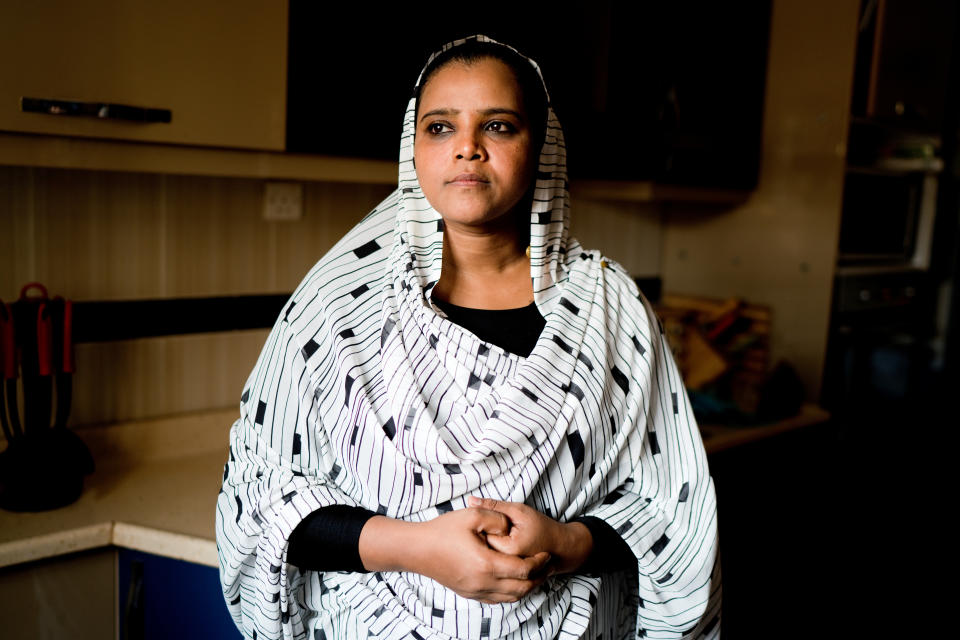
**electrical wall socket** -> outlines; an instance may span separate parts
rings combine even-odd
[[[303,184],[296,182],[267,182],[264,189],[263,210],[263,219],[267,221],[296,221],[301,219],[303,214]]]

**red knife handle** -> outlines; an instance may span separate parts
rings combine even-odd
[[[48,297],[48,293],[46,287],[42,283],[36,282],[26,283],[21,289],[20,292],[20,299],[23,300],[27,299],[27,292],[31,289],[39,289],[42,294],[38,299],[46,300]]]
[[[46,302],[39,304],[37,315],[37,338],[38,372],[40,376],[48,376],[53,374],[52,357],[52,331],[50,314]]]
[[[75,365],[72,338],[72,300],[65,300],[63,310],[63,338],[62,371],[65,373],[75,373]]]

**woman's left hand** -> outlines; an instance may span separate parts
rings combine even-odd
[[[548,566],[549,575],[574,572],[589,558],[593,542],[589,530],[580,522],[560,523],[523,503],[499,501],[470,495],[467,506],[500,512],[510,520],[510,529],[506,535],[486,534],[487,544],[496,551],[527,558],[543,551],[550,553],[552,558]]]

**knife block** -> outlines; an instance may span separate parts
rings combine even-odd
[[[0,304],[0,357],[3,379],[0,388],[0,421],[9,446],[0,454],[0,507],[12,511],[40,511],[58,508],[74,502],[82,492],[83,476],[93,472],[94,463],[89,450],[80,438],[66,427],[71,401],[74,366],[72,347],[72,302],[61,297],[49,298],[45,287],[38,283],[29,283],[22,288],[19,299],[12,304]],[[40,295],[28,296],[31,290],[39,291]]]
[[[50,428],[31,432],[9,444],[6,450],[0,453],[0,508],[20,512],[31,512],[55,509],[73,503],[81,494],[83,487],[83,477],[93,471],[94,465],[90,452],[81,439],[70,430],[61,428]]]

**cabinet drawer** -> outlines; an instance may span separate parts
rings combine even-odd
[[[225,147],[279,150],[285,146],[287,3],[264,0],[241,0],[229,3],[170,0],[160,3],[132,0],[105,0],[97,3],[17,0],[0,3],[0,130],[9,131]],[[93,117],[22,112],[21,101],[23,97],[170,110],[170,123],[151,123]]]

